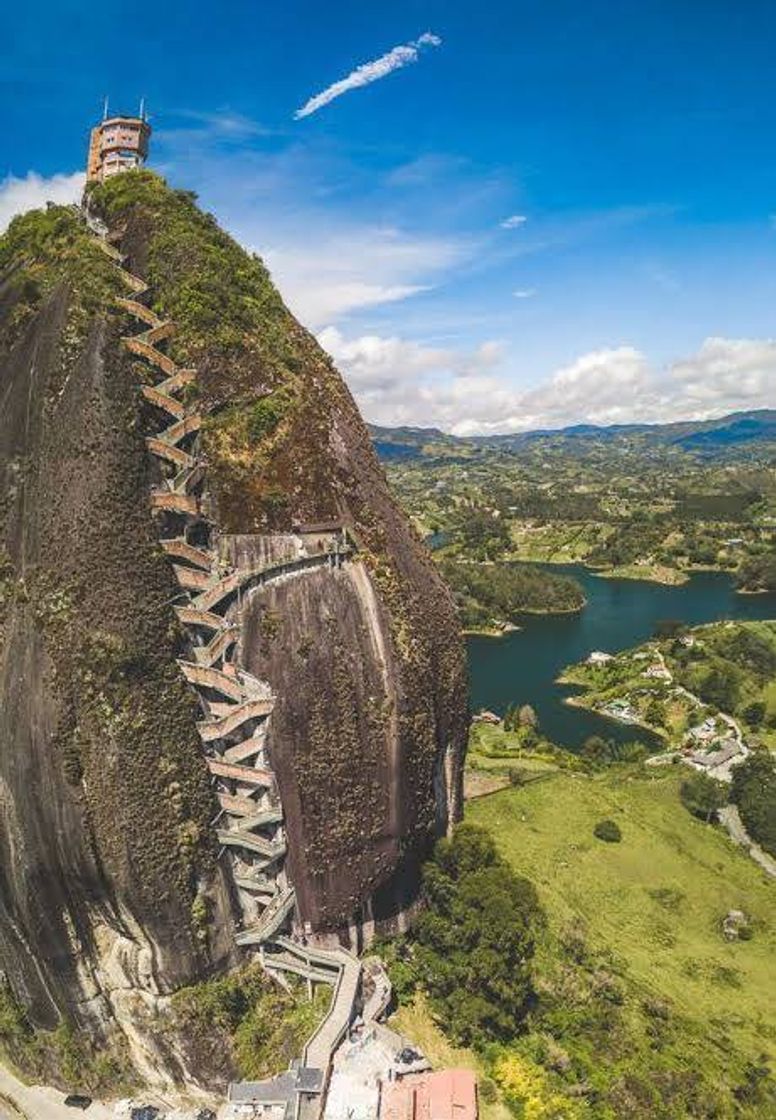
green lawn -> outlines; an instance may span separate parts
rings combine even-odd
[[[581,917],[591,947],[613,952],[637,986],[669,1002],[675,1011],[708,1026],[710,1041],[724,1033],[749,1056],[766,1052],[776,1058],[776,888],[746,855],[738,851],[722,832],[694,820],[678,803],[679,773],[675,770],[638,777],[619,768],[594,777],[562,771],[546,780],[518,789],[507,789],[467,805],[467,819],[490,830],[506,858],[536,885],[555,931]],[[727,943],[720,934],[720,920],[732,908],[744,910],[754,921],[753,940]],[[605,817],[617,821],[623,834],[621,844],[606,844],[592,837],[594,824]]]

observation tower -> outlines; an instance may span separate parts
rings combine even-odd
[[[91,130],[87,170],[87,180],[100,182],[120,172],[142,167],[147,157],[151,128],[147,121],[143,101],[138,116],[110,115],[106,98],[103,120]]]

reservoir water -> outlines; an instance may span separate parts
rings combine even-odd
[[[725,619],[776,619],[776,595],[737,595],[729,575],[719,572],[696,572],[684,586],[672,587],[643,581],[603,579],[579,565],[551,565],[548,570],[574,576],[583,587],[588,606],[575,615],[528,615],[519,620],[522,629],[498,639],[476,636],[467,639],[472,709],[486,708],[502,714],[510,703],[530,703],[536,710],[542,731],[552,740],[571,749],[579,748],[592,733],[620,741],[651,741],[647,732],[563,704],[564,698],[574,693],[572,688],[554,683],[565,666],[584,659],[593,649],[615,653],[651,638],[658,620],[675,619],[694,625]]]

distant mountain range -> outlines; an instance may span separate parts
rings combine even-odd
[[[389,427],[369,426],[378,455],[385,461],[420,458],[457,457],[468,459],[486,450],[519,451],[543,444],[564,448],[570,452],[588,450],[595,445],[637,450],[677,448],[702,456],[717,456],[739,451],[747,452],[766,449],[763,445],[776,444],[776,410],[737,412],[720,418],[702,421],[682,421],[663,424],[636,424],[601,426],[582,424],[555,430],[548,429],[488,436],[456,437],[435,428]]]

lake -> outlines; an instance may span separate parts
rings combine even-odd
[[[474,635],[467,639],[472,709],[488,708],[502,715],[510,703],[530,703],[536,710],[542,731],[552,740],[571,749],[578,748],[592,733],[620,741],[654,741],[649,733],[564,704],[563,699],[575,691],[554,681],[566,665],[585,659],[593,649],[614,653],[639,644],[652,636],[657,621],[676,618],[692,626],[722,619],[776,619],[776,595],[737,595],[730,576],[721,572],[696,572],[684,586],[672,587],[643,581],[603,579],[579,565],[551,565],[548,570],[573,576],[582,585],[588,606],[577,615],[528,615],[520,619],[521,630],[497,639]]]

